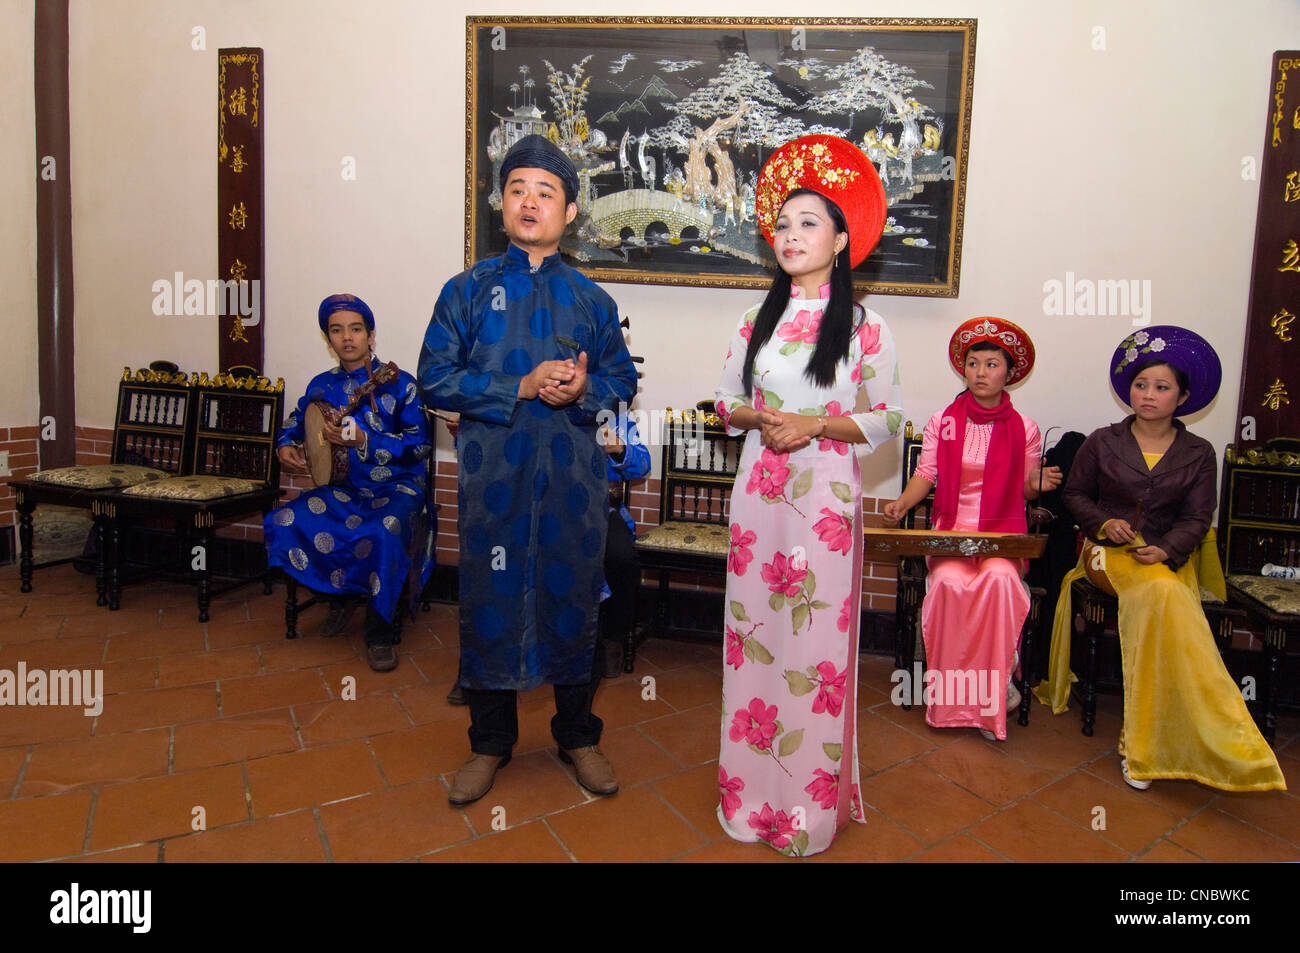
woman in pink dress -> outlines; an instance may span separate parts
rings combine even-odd
[[[887,520],[895,523],[935,487],[934,529],[1026,533],[1025,501],[1039,496],[1041,439],[1036,423],[1015,411],[1004,387],[1025,377],[1033,366],[1034,350],[1028,335],[1017,325],[999,318],[981,317],[962,324],[950,339],[949,360],[968,386],[949,407],[933,416],[925,428],[920,460],[902,495],[882,509]],[[932,727],[974,727],[987,739],[1006,740],[1006,711],[1020,700],[1010,684],[1022,627],[1030,607],[1029,593],[1021,580],[1022,561],[996,557],[935,557],[928,560],[927,592],[922,607],[922,627],[927,666],[926,720]],[[1055,489],[1062,479],[1058,468],[1046,467],[1041,474],[1041,490]]]
[[[748,432],[731,498],[722,734],[719,773],[719,821],[731,837],[748,842],[761,840],[791,857],[824,851],[849,820],[862,821],[856,750],[856,685],[863,543],[858,447],[871,451],[896,436],[901,420],[899,379],[891,335],[879,317],[854,303],[850,270],[872,250],[884,227],[885,197],[874,167],[856,147],[832,136],[808,136],[785,144],[766,164],[757,184],[756,215],[781,267],[763,304],[744,315],[731,342],[716,402],[732,433]]]

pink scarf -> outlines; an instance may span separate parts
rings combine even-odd
[[[982,408],[966,390],[944,412],[937,458],[937,480],[935,504],[935,529],[951,530],[955,522],[959,496],[966,423],[968,418],[976,424],[994,424],[985,466],[978,524],[979,531],[1027,533],[1023,490],[1025,442],[1024,424],[1005,391],[998,406],[991,409]],[[943,439],[950,427],[949,418],[956,424],[953,439]]]

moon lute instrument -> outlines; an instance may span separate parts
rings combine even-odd
[[[369,379],[354,392],[348,404],[341,408],[323,400],[308,403],[303,415],[304,447],[313,484],[317,486],[343,483],[347,476],[349,467],[348,447],[328,442],[323,429],[326,423],[341,427],[343,419],[350,416],[368,397],[374,407],[373,392],[380,385],[397,378],[400,369],[391,361],[373,373]]]

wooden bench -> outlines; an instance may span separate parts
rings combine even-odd
[[[642,569],[659,573],[658,623],[660,632],[668,632],[672,617],[670,579],[672,572],[726,576],[729,547],[729,502],[745,437],[728,435],[724,423],[706,400],[693,409],[674,412],[669,407],[663,435],[659,524],[637,538],[635,548]],[[625,669],[630,667],[632,655],[631,646],[625,656]]]
[[[97,605],[107,605],[105,528],[106,517],[99,507],[105,494],[129,486],[189,472],[192,461],[195,380],[173,368],[165,370],[125,368],[119,385],[110,464],[66,467],[44,470],[27,478],[8,481],[14,489],[19,522],[21,592],[32,592],[33,560],[33,513],[40,504],[90,509],[97,539],[96,566]],[[45,562],[42,566],[68,561],[62,559]]]

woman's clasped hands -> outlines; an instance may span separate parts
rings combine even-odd
[[[790,453],[801,449],[809,444],[813,436],[819,433],[821,429],[819,418],[801,414],[795,414],[767,408],[758,411],[759,426],[762,444],[777,453]]]

